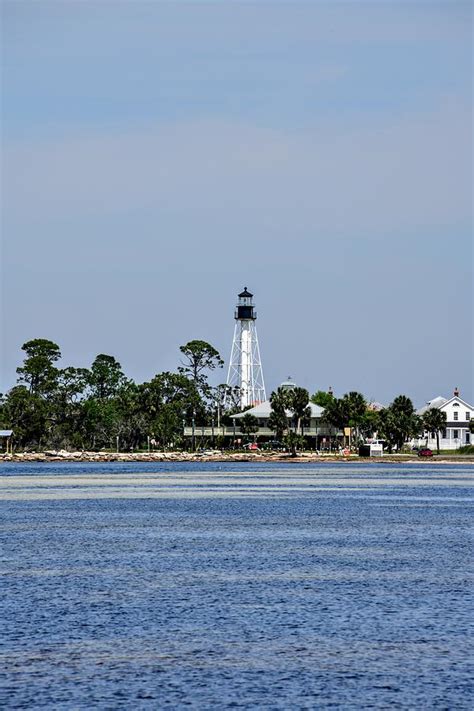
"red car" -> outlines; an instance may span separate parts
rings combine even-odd
[[[433,455],[433,453],[431,449],[427,448],[423,448],[418,451],[418,456],[423,457],[432,457]]]

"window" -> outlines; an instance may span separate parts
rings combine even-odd
[[[466,418],[465,416],[466,421],[470,421],[470,412],[468,411],[466,411]]]
[[[442,432],[442,439],[446,439],[447,437],[447,433],[446,429],[443,429]]]
[[[455,429],[453,431],[453,435],[454,439],[458,439],[459,435],[459,430]]]
[[[458,415],[460,414],[456,411],[453,413],[454,421],[457,421],[458,419]]]

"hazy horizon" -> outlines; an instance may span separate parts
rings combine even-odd
[[[23,342],[40,336],[57,342],[63,353],[62,365],[89,366],[99,352],[116,356],[128,376],[140,382],[179,365],[179,346],[195,338],[211,342],[227,362],[216,382],[225,380],[233,333],[235,296],[246,285],[255,296],[259,337],[267,394],[289,375],[312,392],[332,386],[337,395],[353,389],[387,405],[400,392],[411,396],[417,406],[438,395],[449,397],[457,385],[463,398],[473,402],[472,119],[472,6],[466,2],[362,3],[249,3],[3,2],[2,307],[0,392],[14,386]]]

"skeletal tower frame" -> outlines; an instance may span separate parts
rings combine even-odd
[[[253,302],[253,295],[245,288],[238,296],[238,302],[235,312],[235,327],[227,378],[227,385],[231,387],[238,387],[240,392],[240,403],[241,409],[258,404],[266,399],[266,395],[257,332],[255,323],[257,316]]]

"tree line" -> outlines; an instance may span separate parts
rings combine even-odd
[[[57,367],[61,356],[60,346],[48,339],[33,339],[21,346],[25,354],[23,363],[17,370],[17,384],[5,395],[0,396],[0,426],[14,430],[14,446],[20,448],[53,449],[66,448],[93,450],[119,447],[124,450],[143,448],[150,439],[163,448],[182,444],[183,424],[188,423],[204,424],[222,405],[225,396],[230,403],[236,394],[224,384],[212,389],[208,381],[209,373],[224,364],[216,348],[204,341],[194,340],[180,347],[181,361],[175,372],[162,372],[155,375],[150,381],[138,384],[126,376],[115,356],[99,353],[89,368],[68,366],[64,368]]]
[[[151,442],[160,448],[184,447],[183,429],[185,425],[196,427],[203,425],[232,425],[230,415],[239,411],[240,390],[223,384],[212,387],[208,379],[211,372],[223,367],[223,360],[217,350],[206,341],[194,340],[180,347],[181,361],[175,372],[159,372],[149,381],[138,384],[126,376],[115,356],[98,354],[89,368],[57,367],[62,353],[58,344],[46,339],[34,339],[23,344],[24,361],[17,369],[17,384],[5,395],[0,395],[0,427],[14,429],[14,445],[18,448],[94,450],[119,447],[126,451],[143,448]],[[353,444],[375,435],[386,442],[389,450],[402,448],[406,441],[429,431],[436,436],[439,450],[439,436],[446,424],[446,414],[435,408],[429,410],[421,417],[417,415],[411,399],[404,395],[397,396],[390,405],[377,411],[372,409],[362,394],[354,391],[337,398],[332,393],[319,390],[310,397],[308,391],[302,387],[280,388],[270,395],[271,411],[268,427],[294,452],[307,446],[304,431],[310,420],[310,401],[324,408],[321,420],[335,441],[342,430],[350,428]],[[259,432],[258,420],[248,412],[239,422],[240,431],[249,437]],[[195,448],[194,436],[189,444]]]

